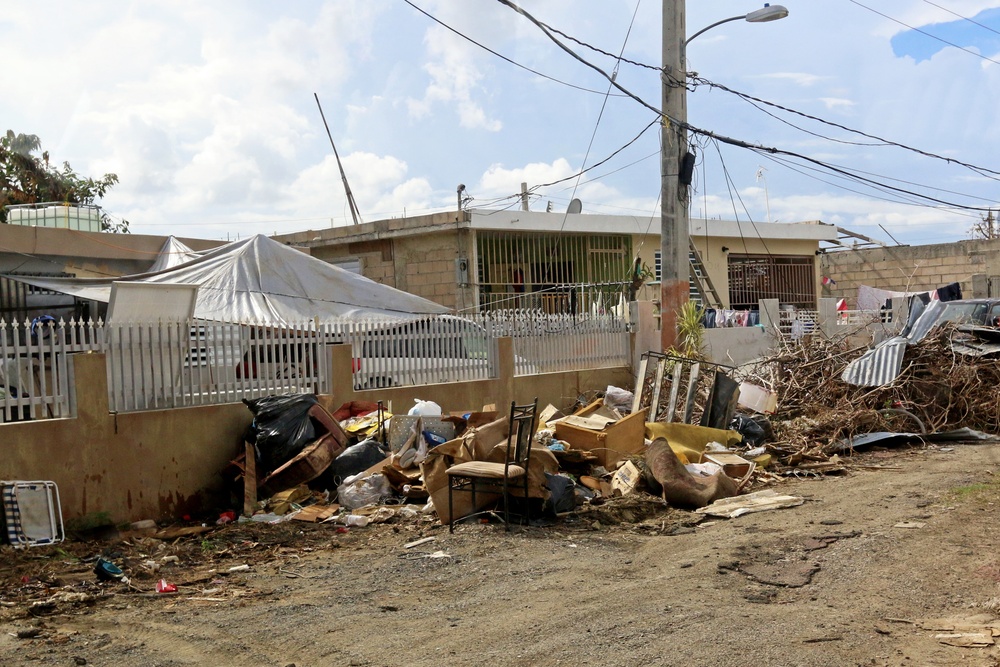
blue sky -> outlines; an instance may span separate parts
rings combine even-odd
[[[989,9],[975,15],[904,30],[892,38],[893,51],[898,56],[909,56],[918,62],[929,59],[942,50],[949,47],[973,50],[982,55],[988,56],[1000,52],[1000,9]],[[946,11],[945,16],[955,16]]]
[[[609,90],[608,81],[552,43],[536,26],[495,0],[411,0],[415,5],[508,61],[450,32],[402,0],[304,0],[294,3],[167,0],[66,2],[8,0],[0,21],[6,63],[0,74],[0,129],[36,134],[53,158],[89,175],[116,172],[122,181],[103,202],[110,214],[130,220],[134,232],[227,239],[253,233],[291,232],[351,223],[343,188],[313,94],[318,94],[364,221],[454,209],[457,184],[464,183],[475,207],[511,206],[522,181],[532,187],[532,210],[564,210],[572,197],[580,198],[585,212],[631,215],[658,225],[659,143],[652,111]],[[688,69],[702,78],[688,95],[690,124],[717,134],[802,156],[788,159],[695,137],[697,158],[691,214],[698,217],[784,222],[821,219],[888,242],[927,243],[962,239],[980,214],[968,208],[997,206],[998,134],[993,106],[1000,93],[999,3],[970,0],[788,1],[789,18],[770,23],[729,22],[698,37],[688,48]],[[526,0],[520,4],[537,18],[584,43],[632,61],[618,66],[617,82],[656,107],[661,99],[657,71],[662,47],[661,0]],[[758,1],[715,0],[687,3],[687,33],[762,6]],[[576,42],[564,40],[579,56],[611,73],[616,61]],[[860,172],[880,185],[879,190],[850,180],[808,160]],[[541,188],[602,160],[622,151],[580,179]],[[813,118],[746,100],[704,82],[717,84]],[[956,45],[950,46],[913,30],[923,30]]]

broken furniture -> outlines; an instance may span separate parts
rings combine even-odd
[[[726,430],[731,422],[739,395],[740,386],[723,371],[731,366],[654,352],[647,352],[642,355],[634,394],[633,413],[643,408],[649,408],[648,422],[682,422],[691,425],[696,414],[700,414],[699,425]],[[707,399],[699,405],[699,398],[706,393],[702,388],[707,383]]]
[[[5,526],[4,534],[8,542],[16,548],[49,545],[61,542],[65,538],[58,489],[53,481],[0,481],[0,497],[2,497],[2,512],[0,516]]]
[[[617,462],[641,451],[645,443],[644,434],[647,409],[641,409],[623,417],[604,405],[600,398],[571,415],[554,421],[554,437],[569,444],[573,449],[589,451],[597,457],[597,463],[610,470]]]
[[[473,507],[476,507],[476,492],[500,492],[505,529],[510,529],[509,495],[512,487],[523,490],[523,499],[528,500],[528,475],[537,408],[537,396],[531,405],[518,405],[512,400],[504,459],[503,463],[473,460],[451,466],[446,471],[448,478],[449,532],[454,530],[454,503],[453,496],[455,492],[471,492]]]
[[[258,492],[267,496],[312,481],[326,470],[349,443],[349,437],[337,421],[318,401],[314,394],[282,395],[243,401],[255,416],[254,422],[246,437],[245,452],[231,463],[244,477],[244,512],[250,514],[255,506]]]

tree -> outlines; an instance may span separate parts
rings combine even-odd
[[[95,201],[102,198],[119,180],[117,174],[106,174],[98,179],[84,177],[76,173],[66,161],[58,168],[50,164],[48,151],[36,155],[41,149],[41,141],[37,135],[16,134],[9,129],[0,139],[0,222],[6,222],[6,206],[10,205],[55,202],[70,204],[93,205]],[[102,230],[127,234],[129,224],[127,220],[115,221],[106,213],[102,212]]]
[[[985,216],[981,216],[981,222],[974,223],[970,230],[970,236],[974,239],[995,239],[1000,238],[1000,223],[991,209]]]

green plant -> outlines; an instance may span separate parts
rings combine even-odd
[[[677,313],[678,345],[667,352],[674,355],[694,359],[704,359],[704,328],[702,323],[704,312],[695,302],[688,301],[683,304]]]
[[[984,506],[993,505],[1000,500],[1000,479],[991,478],[983,482],[977,482],[956,487],[949,490],[947,496],[950,502],[959,502],[977,506]]]

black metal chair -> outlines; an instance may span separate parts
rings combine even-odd
[[[532,441],[536,424],[537,396],[532,404],[518,405],[512,400],[504,462],[470,461],[454,465],[447,469],[449,484],[449,531],[453,532],[455,523],[453,497],[454,492],[468,492],[472,494],[472,504],[475,509],[477,492],[500,493],[502,497],[503,519],[506,530],[510,530],[509,494],[511,490],[521,490],[526,507],[528,500],[528,478]]]

